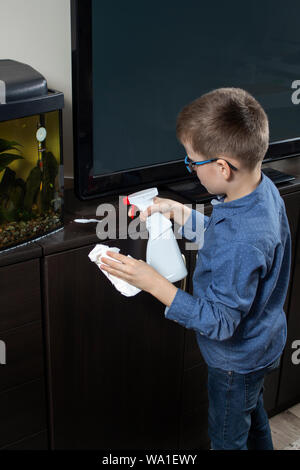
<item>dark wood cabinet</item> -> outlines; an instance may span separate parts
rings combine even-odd
[[[278,397],[279,384],[279,380],[287,374],[282,372],[290,369],[289,363],[290,359],[288,351],[290,351],[291,340],[290,336],[292,331],[297,335],[297,331],[300,340],[300,320],[296,318],[295,309],[291,304],[294,300],[291,299],[291,292],[294,299],[296,291],[295,276],[294,274],[297,269],[297,265],[299,262],[299,255],[297,255],[299,248],[298,237],[299,239],[299,224],[300,202],[300,191],[282,195],[285,205],[291,233],[292,247],[292,259],[289,286],[284,306],[284,310],[287,316],[288,330],[288,337],[284,352],[282,356],[280,368],[271,372],[265,379],[264,401],[266,409],[271,417],[275,414],[282,404],[282,392]],[[292,384],[290,390],[293,390],[289,397],[290,403],[294,403],[297,396],[297,388]],[[297,371],[299,372],[296,380],[300,384],[300,365]],[[300,387],[298,387],[298,397],[300,401]],[[299,294],[298,297],[298,313],[300,308],[299,301]],[[298,329],[294,323],[298,324]],[[282,391],[282,386],[279,387]]]
[[[40,279],[39,258],[26,261],[6,266],[0,267],[0,282],[1,302],[0,331],[11,329],[36,320],[41,321],[41,307],[40,284]]]
[[[52,444],[54,449],[100,449],[139,449],[152,448],[169,449],[178,447],[179,422],[178,413],[180,409],[184,330],[174,322],[164,320],[164,305],[144,291],[133,297],[126,297],[119,293],[96,265],[89,260],[88,255],[95,245],[85,247],[45,257],[44,265],[45,279],[44,289],[47,293],[46,316],[48,325],[52,427]],[[122,247],[121,251],[139,259],[145,257],[146,241],[116,240],[108,245]]]
[[[18,448],[19,442],[27,445],[27,449],[36,449],[37,442],[32,436],[42,433],[46,436],[43,441],[43,449],[47,449],[47,424],[46,393],[44,367],[45,363],[42,320],[40,280],[40,262],[41,248],[34,245],[28,248],[18,249],[0,255],[0,292],[1,300],[0,323],[0,339],[5,346],[5,361],[0,366],[0,448]],[[16,263],[16,252],[19,257]],[[28,259],[31,255],[35,259]],[[42,447],[40,441],[38,448]]]
[[[202,356],[196,339],[196,335],[193,330],[185,329],[184,340],[184,357],[182,390],[180,438],[179,449],[209,449],[210,443],[207,432],[208,407],[207,384],[207,367]],[[192,278],[196,262],[197,251],[192,250],[190,256],[189,280],[187,284],[189,287],[189,292],[193,294],[192,282]],[[210,211],[209,207],[205,212],[206,213]]]
[[[5,346],[5,361],[0,366],[0,448],[24,448],[33,449],[39,448],[48,449],[47,424],[46,389],[44,369],[45,365],[44,344],[42,321],[40,278],[40,258],[42,251],[38,245],[34,244],[27,248],[19,248],[0,254],[0,294],[1,298],[0,319],[0,339]],[[35,435],[43,434],[43,443],[38,444]]]
[[[23,438],[31,436],[41,431],[46,429],[45,389],[44,379],[42,378],[24,384],[18,387],[4,391],[0,395],[0,448],[8,445],[12,445],[17,441]]]
[[[180,433],[180,438],[179,449],[195,449],[202,450],[209,449],[210,443],[207,432],[208,418],[207,376],[207,367],[204,362],[200,362],[199,364],[183,371],[182,397],[181,410]]]
[[[6,364],[1,369],[0,393],[5,390],[9,389],[43,376],[44,372],[43,343],[42,334],[41,321],[37,321],[18,328],[0,333],[1,340],[6,344]]]
[[[279,390],[277,405],[278,409],[284,409],[300,401],[300,192],[290,197],[293,204],[294,217],[291,228],[294,234],[294,249],[293,264],[291,272],[291,280],[288,301],[288,329],[287,340],[284,353],[282,359]]]
[[[28,437],[20,440],[10,445],[2,447],[1,450],[47,450],[48,448],[48,436],[47,431],[43,431]]]

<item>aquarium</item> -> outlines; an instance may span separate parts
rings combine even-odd
[[[38,238],[59,229],[63,226],[63,179],[61,122],[62,116],[62,94],[40,86],[45,80],[42,76],[39,82],[33,72],[35,86],[30,86],[30,80],[27,75],[24,80],[24,92],[17,94],[15,87],[0,106],[0,250],[11,248]],[[1,62],[22,65],[12,61],[0,61],[0,83],[3,76],[1,72]],[[22,90],[22,71],[19,76],[18,90]],[[9,92],[9,76],[6,76],[6,88]],[[17,97],[17,100],[9,99],[9,96]]]

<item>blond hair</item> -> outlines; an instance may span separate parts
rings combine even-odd
[[[215,158],[222,155],[235,158],[240,161],[243,167],[252,170],[264,157],[267,151],[269,142],[269,125],[267,116],[262,107],[254,97],[245,90],[238,88],[219,88],[203,95],[183,108],[178,115],[176,129],[177,138],[181,143],[189,142],[195,152],[200,154],[207,158]]]

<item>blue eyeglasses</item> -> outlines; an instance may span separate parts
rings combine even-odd
[[[201,165],[212,162],[216,161],[220,158],[216,158],[203,161],[193,161],[187,156],[186,156],[184,161],[187,168],[190,173],[193,173],[191,172],[195,171],[194,166],[197,165]],[[237,171],[238,169],[229,162],[227,160],[223,159],[223,160],[227,162],[227,163],[231,169]]]

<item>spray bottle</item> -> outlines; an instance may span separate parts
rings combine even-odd
[[[146,226],[149,233],[149,237],[147,245],[146,258],[146,262],[154,268],[163,276],[173,283],[184,278],[187,274],[187,270],[185,265],[176,239],[172,229],[172,222],[159,212],[156,212],[146,218]],[[128,196],[128,200],[130,204],[137,206],[140,211],[143,211],[153,204],[153,198],[159,194],[157,188],[151,188],[134,193]]]

